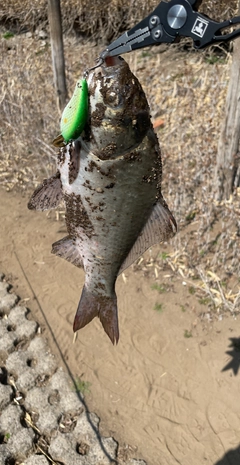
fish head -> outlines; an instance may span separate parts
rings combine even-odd
[[[140,144],[151,126],[150,116],[148,103],[143,90],[138,80],[131,71],[126,61],[119,57],[107,57],[101,68],[96,70],[90,74],[88,79],[89,101],[89,118],[91,149],[94,153],[94,147],[100,159],[108,159],[115,158],[130,149],[132,149]]]

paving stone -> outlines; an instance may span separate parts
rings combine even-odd
[[[24,465],[49,465],[49,463],[45,456],[35,455],[28,458],[28,459],[24,461]]]
[[[1,444],[0,447],[0,465],[5,465],[6,463],[6,461],[9,456],[9,452],[7,448],[7,445],[5,444]]]
[[[14,331],[15,335],[18,339],[24,338],[32,338],[35,334],[39,325],[36,322],[32,320],[28,320],[26,317],[28,313],[28,311],[25,307],[17,306],[13,308],[8,316],[7,320],[8,328],[7,326],[8,331]]]
[[[5,312],[9,313],[10,309],[13,308],[19,299],[18,298],[14,293],[10,294],[8,291],[10,290],[11,286],[8,284],[2,281],[0,281],[0,312]]]
[[[64,457],[64,459],[66,464],[76,465],[83,465],[84,463],[83,459],[82,458],[71,446],[71,442],[70,442],[68,437],[65,437],[59,433],[58,433],[56,438],[54,438],[50,445],[49,450],[49,452],[51,456],[54,461],[62,461]]]
[[[22,412],[20,407],[16,405],[10,405],[5,408],[4,415],[0,415],[0,431],[6,433],[6,432],[11,434],[12,435],[16,434],[18,431],[21,425],[20,424],[20,416]]]
[[[33,449],[33,444],[34,434],[32,430],[22,429],[24,428],[18,428],[18,430],[16,434],[10,436],[10,438],[7,444],[7,448],[9,456],[11,457],[15,457],[20,456],[24,459]],[[10,429],[10,433],[11,435],[11,431]]]
[[[5,435],[9,437],[6,444],[4,444],[4,455],[7,457],[12,457],[17,456],[20,452],[22,455],[26,455],[33,448],[33,444],[34,432],[31,430],[22,427],[21,423],[22,411],[21,407],[17,405],[8,405],[4,411],[4,416],[3,413],[0,417],[0,429],[1,435]],[[0,457],[2,453],[1,449],[3,445],[0,445]]]
[[[4,350],[8,352],[9,353],[14,350],[14,344],[15,336],[13,332],[11,332],[7,331],[7,317],[6,315],[2,318],[0,318],[0,351]]]
[[[116,459],[116,455],[117,443],[111,438],[103,438],[102,447],[100,445],[97,439],[95,437],[95,442],[99,445],[96,447],[83,447],[83,444],[87,446],[89,444],[81,442],[73,444],[73,436],[69,434],[64,435],[58,432],[55,438],[51,442],[50,446],[49,451],[53,460],[58,461],[62,461],[64,456],[65,461],[64,464],[79,465],[107,465],[117,463]],[[82,444],[82,453],[76,452],[81,450],[78,446]]]
[[[85,412],[78,418],[76,426],[72,433],[73,441],[75,438],[75,443],[71,446],[77,448],[77,444],[86,444],[89,448],[87,456],[87,460],[86,464],[89,463],[98,464],[99,462],[103,465],[107,465],[116,458],[117,448],[117,442],[112,438],[100,438],[99,431],[99,423],[100,421],[96,414],[92,413],[87,413]]]
[[[78,393],[77,393],[73,384],[67,375],[60,367],[52,377],[49,385],[53,391],[58,390],[60,397],[60,403],[63,411],[70,410],[79,409],[80,406],[82,406],[81,398]]]
[[[30,341],[26,350],[21,350],[13,352],[10,354],[6,362],[6,370],[17,373],[17,378],[18,388],[21,390],[28,390],[35,386],[36,383],[43,385],[54,372],[56,368],[56,361],[54,356],[50,353],[44,340],[40,335],[36,335],[34,339]]]
[[[8,315],[4,315],[1,319],[0,332],[0,350],[4,350],[9,353],[15,350],[15,347],[21,346],[21,341],[23,345],[23,343],[28,339],[32,338],[35,334],[38,326],[36,322],[27,320],[26,316],[28,312],[25,307],[15,306]]]
[[[10,386],[2,384],[0,384],[0,412],[2,411],[4,407],[5,407],[10,403],[11,399],[10,399],[12,392],[12,390]],[[1,375],[1,368],[0,370],[0,377]]]
[[[25,402],[26,410],[32,410],[38,406],[37,410],[39,417],[36,423],[36,425],[43,434],[50,434],[52,430],[59,428],[59,424],[64,411],[68,416],[70,422],[72,417],[76,418],[83,413],[83,406],[76,392],[74,392],[70,384],[67,375],[60,368],[51,378],[46,386],[41,388],[35,387],[28,392]]]

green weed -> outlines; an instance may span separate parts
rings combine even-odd
[[[201,298],[197,301],[202,305],[207,305],[211,302],[210,298],[206,297],[207,298]]]
[[[161,313],[163,310],[163,305],[161,304],[156,303],[154,307],[154,310],[158,312],[159,313]]]
[[[156,290],[160,293],[162,293],[166,292],[166,287],[165,289],[164,285],[159,284],[155,283],[151,286],[151,289]]]
[[[190,286],[189,289],[189,293],[192,295],[194,295],[196,291],[194,287],[192,286]]]
[[[196,215],[196,211],[193,211],[189,213],[185,218],[186,221],[189,222],[193,221],[194,220]]]
[[[165,261],[169,256],[170,255],[166,252],[162,252],[159,256],[162,260],[163,261]]]
[[[143,58],[147,57],[151,57],[152,55],[152,53],[147,51],[143,51],[141,54],[142,59]]]
[[[211,55],[208,57],[206,57],[206,62],[209,64],[216,64],[214,63],[224,64],[225,62],[225,60],[224,59],[219,57],[215,55]]]
[[[185,330],[184,333],[184,337],[187,338],[191,338],[192,336],[192,332],[187,330]]]
[[[3,34],[3,38],[7,40],[13,37],[14,37],[14,33],[10,32],[7,32]]]
[[[12,435],[8,432],[3,435],[1,439],[2,439],[2,442],[6,444],[9,440],[11,436]]]
[[[74,390],[76,390],[76,392],[80,392],[82,394],[90,393],[90,389],[91,383],[87,381],[82,380],[82,379],[78,377],[75,379],[74,386]]]

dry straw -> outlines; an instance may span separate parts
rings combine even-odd
[[[154,0],[95,0],[91,2],[88,0],[69,0],[61,2],[62,18],[64,30],[69,31],[76,30],[82,34],[94,36],[101,39],[104,38],[110,40],[112,36],[119,34],[119,32],[132,26],[150,12],[157,6],[158,1]],[[15,25],[16,28],[34,31],[40,25],[47,25],[47,0],[1,0],[0,11],[0,18],[1,22],[5,21],[9,24]],[[237,0],[203,0],[201,8],[205,13],[217,20],[221,20],[235,13]]]

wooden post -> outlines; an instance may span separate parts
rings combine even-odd
[[[62,29],[60,0],[48,0],[48,17],[50,29],[51,42],[52,58],[53,69],[54,77],[54,82],[57,94],[57,98],[59,110],[62,111],[66,104],[67,98],[67,91],[65,73],[65,65],[63,43]]]
[[[217,190],[217,199],[220,200],[229,198],[235,187],[240,186],[240,39],[236,39],[233,44],[233,58],[226,102],[225,114],[221,130],[218,147],[217,161],[216,168],[215,183]]]

